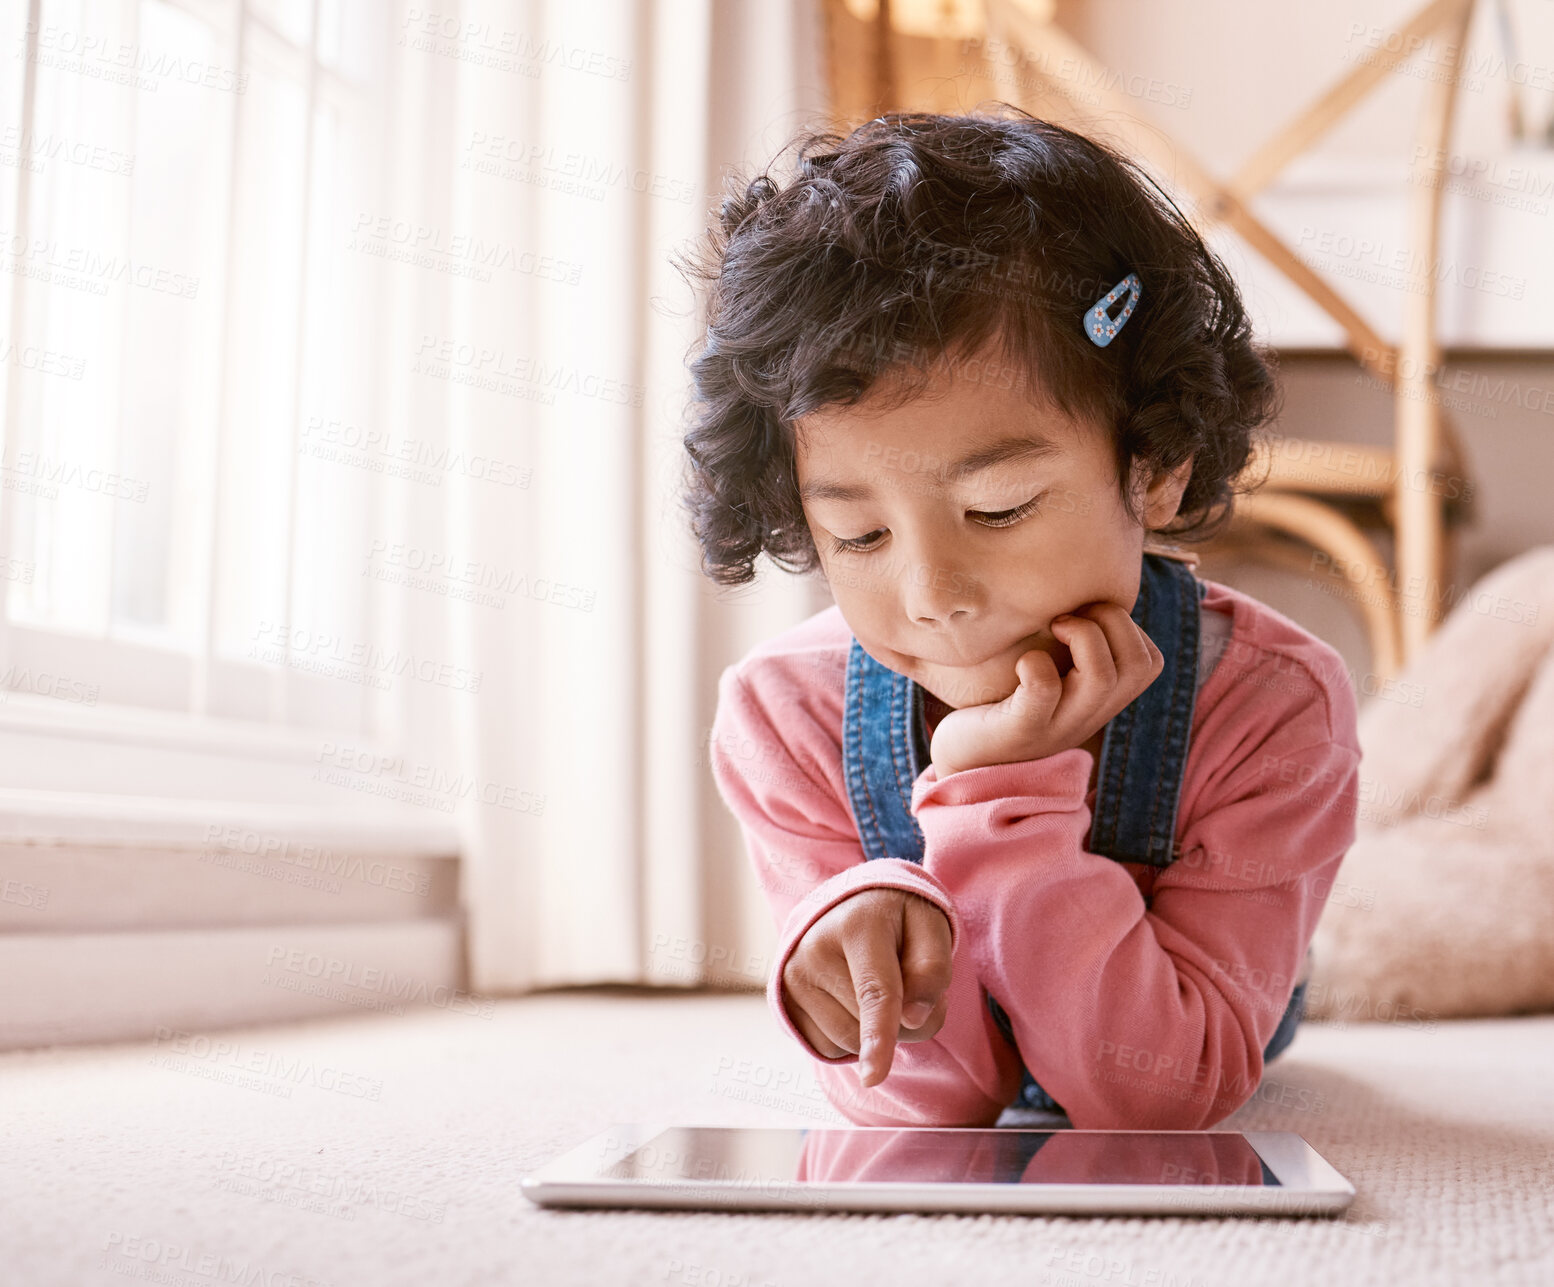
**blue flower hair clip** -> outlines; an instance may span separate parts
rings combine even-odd
[[[1084,327],[1087,335],[1099,348],[1107,346],[1127,321],[1135,309],[1142,291],[1142,284],[1137,272],[1132,272],[1119,282],[1084,315]],[[1108,310],[1126,290],[1131,293],[1127,302],[1114,319],[1109,315]]]

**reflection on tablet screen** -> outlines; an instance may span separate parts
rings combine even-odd
[[[683,1127],[663,1131],[602,1173],[607,1178],[671,1181],[702,1180],[738,1184],[871,1182],[898,1183],[1213,1185],[1277,1186],[1280,1182],[1247,1141],[1237,1133],[1102,1132],[1048,1131],[1006,1128],[982,1130],[877,1130]]]

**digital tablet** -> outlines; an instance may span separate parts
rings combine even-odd
[[[1356,1195],[1353,1186],[1296,1132],[1164,1131],[997,1128],[758,1128],[631,1123],[614,1126],[521,1179],[522,1193],[533,1203],[558,1206],[959,1212],[1322,1215],[1344,1210]]]

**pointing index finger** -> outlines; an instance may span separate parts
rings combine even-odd
[[[844,951],[852,978],[858,1011],[860,1042],[859,1066],[860,1080],[866,1088],[884,1080],[891,1066],[902,1006],[902,981],[894,936],[887,930],[884,934],[870,933],[844,943]]]

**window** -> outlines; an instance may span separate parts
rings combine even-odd
[[[378,300],[377,262],[351,247],[352,220],[379,208],[387,10],[364,0],[35,0],[4,9],[5,78],[0,89],[0,407],[0,699],[19,694],[31,712],[102,704],[300,729],[370,733],[372,671],[358,661],[371,634],[370,599],[361,564],[377,496],[368,470],[339,466],[318,445],[345,427],[373,422],[371,357]]]

